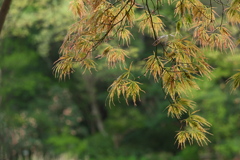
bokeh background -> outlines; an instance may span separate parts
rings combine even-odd
[[[207,119],[213,126],[208,130],[213,134],[207,137],[212,141],[207,145],[200,147],[195,143],[191,146],[187,145],[185,149],[180,149],[175,142],[175,135],[181,126],[178,120],[168,117],[165,108],[170,103],[166,100],[160,85],[151,78],[142,74],[140,61],[152,52],[152,40],[147,34],[143,35],[139,34],[137,26],[131,30],[135,38],[131,40],[130,55],[133,59],[127,61],[133,61],[140,66],[134,69],[135,74],[141,76],[142,88],[146,93],[141,94],[141,100],[136,107],[131,102],[127,106],[124,100],[116,100],[115,106],[108,106],[106,101],[108,87],[117,76],[124,71],[120,69],[109,69],[104,60],[97,60],[98,67],[96,72],[82,74],[82,68],[76,68],[75,73],[65,80],[61,81],[54,77],[52,70],[53,64],[59,57],[58,52],[69,27],[76,21],[69,9],[69,0],[13,0],[11,7],[0,38],[0,160],[59,160],[195,160],[240,160],[240,91],[231,92],[230,86],[225,81],[240,68],[240,52],[238,48],[234,54],[226,52],[222,53],[208,49],[204,50],[209,62],[214,68],[211,81],[204,77],[198,80],[201,90],[191,91],[190,98],[196,101],[201,115]],[[163,18],[167,30],[171,33],[175,28],[174,6],[165,5],[161,9],[160,13],[167,16]],[[234,37],[239,39],[240,31],[238,27],[230,27]],[[112,44],[118,45],[117,40],[112,40]],[[221,6],[214,2],[215,7]],[[209,0],[202,0],[207,4]],[[221,16],[221,9],[217,10]],[[96,52],[101,51],[101,46]],[[0,5],[4,1],[0,0]]]

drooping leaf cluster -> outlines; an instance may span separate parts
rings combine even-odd
[[[228,79],[228,83],[230,81],[232,81],[232,86],[233,90],[236,90],[239,86],[240,88],[240,71],[237,71],[239,72],[235,74]]]
[[[108,42],[115,38],[119,40],[119,44],[126,46],[130,46],[130,40],[133,35],[131,32],[131,28],[135,27],[139,28],[139,34],[147,34],[152,37],[154,41],[153,46],[155,48],[152,53],[146,54],[146,58],[142,60],[145,64],[143,74],[152,76],[156,82],[165,91],[170,103],[167,108],[169,116],[179,119],[184,125],[176,135],[176,139],[179,146],[184,147],[187,140],[191,145],[195,140],[200,145],[207,144],[209,141],[205,134],[210,134],[205,127],[210,127],[211,124],[202,117],[196,114],[194,102],[185,98],[192,89],[200,89],[195,80],[206,75],[210,80],[210,75],[212,68],[208,63],[205,56],[202,52],[202,48],[216,49],[221,51],[229,49],[232,53],[235,46],[233,37],[227,27],[228,22],[237,26],[240,22],[240,0],[235,0],[229,1],[225,4],[221,1],[217,1],[222,8],[222,16],[217,13],[212,5],[213,1],[210,0],[208,5],[203,4],[200,0],[169,0],[166,2],[163,0],[154,0],[156,1],[144,0],[140,1],[134,0],[116,0],[112,1],[104,0],[72,0],[70,6],[70,8],[76,17],[76,23],[72,25],[61,47],[61,57],[57,60],[53,69],[55,73],[60,79],[64,79],[71,74],[76,66],[80,66],[90,71],[98,66],[96,60],[100,58],[105,58],[109,68],[117,67],[118,63],[121,68],[126,66],[125,61],[127,57],[130,58],[128,51],[118,46],[112,46]],[[140,87],[141,82],[138,82],[131,72],[131,66],[126,72],[119,76],[109,87],[109,103],[113,103],[115,95],[119,98],[122,94],[128,104],[128,99],[132,98],[133,103],[136,104],[137,99],[143,91]],[[175,6],[174,14],[177,19],[176,25],[176,29],[173,33],[169,34],[164,23],[164,19],[168,15],[161,15],[161,8],[165,5],[171,5]],[[102,53],[95,52],[96,48],[104,43],[108,44]],[[239,87],[239,75],[232,76],[234,83],[234,88]],[[186,31],[190,33],[187,37],[183,36]],[[182,118],[184,114],[189,116],[186,118]],[[139,17],[136,12],[140,13]],[[220,20],[217,19],[218,15]]]

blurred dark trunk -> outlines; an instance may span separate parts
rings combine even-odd
[[[1,35],[2,28],[5,21],[7,15],[9,11],[12,0],[4,0],[4,2],[2,4],[0,11],[0,33]]]
[[[107,134],[104,128],[104,126],[101,114],[97,100],[96,87],[96,81],[92,75],[87,75],[87,74],[83,76],[83,80],[84,79],[86,85],[86,89],[88,93],[91,107],[91,112],[93,116],[93,121],[96,125],[97,129],[99,130],[101,134],[105,136]]]
[[[1,7],[0,12],[0,36],[1,34],[1,33],[5,20],[10,8],[11,2],[12,4],[12,0],[4,0]],[[1,85],[2,73],[2,69],[0,67],[0,87]],[[0,107],[3,107],[1,106],[2,102],[2,96],[0,96]]]
[[[2,68],[0,68],[0,89],[2,86]],[[0,108],[2,108],[2,95],[0,95]]]

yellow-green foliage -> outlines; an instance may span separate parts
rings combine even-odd
[[[128,71],[117,78],[112,84],[109,88],[109,96],[108,94],[109,102],[109,106],[111,102],[114,104],[114,99],[115,93],[119,99],[121,95],[122,95],[126,101],[127,104],[128,102],[128,98],[131,97],[133,97],[132,98],[134,105],[136,105],[137,97],[141,98],[140,97],[140,91],[144,92],[139,85],[142,84],[138,82],[130,79],[129,77],[131,73],[130,74],[130,70],[128,70]]]
[[[239,72],[235,74],[231,77],[230,77],[228,81],[231,81],[232,82],[232,86],[233,90],[236,90],[239,86],[240,88],[240,69]]]
[[[108,90],[109,104],[114,104],[114,96],[118,97],[123,96],[127,103],[130,97],[135,105],[142,91],[141,83],[137,81],[131,73],[131,66],[127,70],[125,64],[126,57],[131,59],[127,51],[119,46],[112,46],[108,44],[101,54],[94,52],[97,47],[103,43],[107,43],[111,40],[115,38],[123,45],[130,46],[130,41],[133,36],[130,29],[135,26],[139,28],[139,34],[149,34],[153,39],[153,45],[155,48],[152,54],[148,53],[143,61],[145,64],[144,71],[144,75],[152,76],[157,84],[158,82],[165,92],[167,97],[171,98],[171,103],[167,108],[169,116],[179,119],[184,125],[176,136],[176,140],[180,147],[184,147],[187,140],[191,144],[195,141],[200,145],[207,144],[209,141],[205,134],[210,134],[205,127],[210,127],[210,124],[202,117],[196,114],[194,101],[184,98],[193,89],[200,89],[195,80],[203,76],[210,78],[212,67],[207,63],[205,55],[201,52],[202,48],[208,47],[212,49],[225,50],[229,48],[232,52],[235,46],[232,35],[226,25],[229,21],[232,25],[239,25],[240,21],[240,0],[230,0],[228,4],[222,4],[222,10],[223,14],[218,22],[216,18],[218,16],[214,7],[205,5],[199,0],[157,0],[153,1],[147,0],[140,1],[132,0],[117,0],[113,1],[103,0],[72,0],[70,4],[70,9],[76,17],[76,23],[72,25],[62,45],[60,53],[60,57],[55,63],[54,70],[56,74],[60,79],[70,75],[74,70],[74,66],[78,65],[83,67],[86,70],[96,69],[97,65],[95,59],[100,58],[106,59],[109,68],[119,66],[127,71],[119,76],[110,86]],[[161,9],[158,9],[164,5],[176,5],[173,13],[178,20],[176,23],[176,31],[171,34],[167,34],[167,29],[163,22],[163,18],[169,15],[161,15]],[[233,81],[233,88],[236,89],[240,84],[240,74],[238,73],[229,79]],[[181,33],[186,31],[190,33],[188,37],[183,37]],[[136,10],[141,13],[139,17],[135,14]],[[181,118],[183,114],[188,115],[185,119]],[[230,6],[227,8],[223,7]]]

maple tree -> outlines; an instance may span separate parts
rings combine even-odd
[[[127,69],[126,58],[131,58],[125,46],[130,46],[130,41],[133,36],[130,29],[138,26],[140,34],[148,34],[154,41],[154,50],[145,57],[142,61],[145,65],[142,72],[144,76],[151,75],[164,91],[170,103],[166,108],[169,116],[179,119],[183,126],[178,132],[176,136],[176,141],[180,147],[184,147],[187,141],[191,144],[195,141],[201,146],[210,142],[206,135],[211,134],[207,130],[211,125],[207,120],[197,114],[196,105],[194,101],[186,98],[191,89],[200,89],[196,81],[198,78],[205,76],[211,79],[210,75],[213,68],[208,64],[207,59],[202,50],[205,48],[216,49],[221,51],[226,50],[233,52],[236,45],[232,36],[228,28],[228,24],[235,25],[239,25],[240,21],[240,0],[232,0],[225,3],[221,1],[214,1],[220,4],[222,15],[218,15],[215,9],[212,5],[213,1],[210,0],[208,5],[204,4],[199,0],[169,0],[166,2],[163,0],[154,0],[156,1],[144,0],[140,1],[136,0],[73,0],[70,4],[70,8],[76,17],[76,23],[72,25],[61,47],[60,52],[61,56],[55,63],[53,68],[56,76],[63,80],[73,72],[75,67],[80,66],[84,68],[84,72],[87,70],[97,69],[97,59],[104,58],[110,69],[118,66],[124,70],[124,73],[117,78],[110,86],[108,90],[109,105],[114,104],[114,98],[123,96],[127,103],[130,97],[134,104],[140,99],[140,93],[144,92],[141,88],[140,79],[142,75],[134,75],[132,72],[135,63],[131,63]],[[171,5],[175,6],[174,13],[176,19],[175,26],[175,31],[170,34],[165,25],[163,20],[165,15],[161,15],[161,7],[165,5]],[[240,86],[240,72],[230,78],[233,83],[233,87],[236,88]],[[115,38],[119,41],[119,46],[112,46],[109,42]],[[106,48],[100,53],[95,50],[101,45]],[[183,32],[190,32],[186,37]],[[187,118],[182,116],[188,114]],[[220,20],[215,17],[219,16]]]

